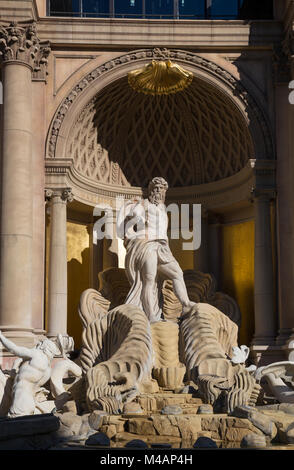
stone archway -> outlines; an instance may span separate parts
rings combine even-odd
[[[46,158],[67,158],[66,147],[71,130],[76,118],[93,98],[106,87],[117,80],[126,76],[128,72],[153,58],[158,59],[162,53],[157,49],[148,49],[136,51],[123,55],[104,64],[93,70],[78,83],[65,98],[57,110],[51,124],[48,134],[46,149]],[[252,137],[254,152],[257,158],[270,159],[274,158],[274,149],[270,124],[257,98],[252,94],[252,90],[248,91],[240,80],[219,65],[193,53],[184,51],[169,51],[169,57],[193,72],[194,76],[205,81],[206,85],[211,84],[215,90],[236,107],[247,123]]]
[[[261,164],[266,161],[265,168],[271,176],[273,169],[271,165],[274,154],[270,127],[261,107],[238,79],[221,67],[196,54],[179,51],[170,51],[170,57],[194,73],[193,83],[186,91],[173,96],[152,99],[129,90],[126,78],[127,73],[154,57],[158,57],[156,50],[143,50],[121,56],[95,69],[76,85],[57,110],[48,134],[46,159],[47,185],[52,188],[63,186],[72,188],[75,199],[92,209],[96,204],[105,203],[112,205],[117,195],[130,198],[141,193],[141,189],[151,177],[160,174],[168,179],[170,186],[170,201],[203,203],[208,210],[222,208],[230,199],[236,203],[250,200],[252,190],[256,185],[256,176],[252,159],[257,159]],[[139,161],[135,158],[139,152],[141,156]],[[258,220],[262,225],[262,212]],[[263,210],[268,211],[268,202]]]

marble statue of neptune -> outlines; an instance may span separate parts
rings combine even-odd
[[[195,304],[189,300],[181,268],[170,250],[167,234],[168,226],[168,218],[165,203],[165,196],[169,184],[161,177],[155,177],[148,185],[148,198],[144,199],[128,201],[120,210],[118,217],[118,225],[119,233],[123,234],[126,256],[125,262],[126,272],[131,288],[124,303],[136,305],[144,311],[151,324],[161,320],[162,310],[162,298],[161,289],[164,280],[172,280],[175,294],[183,306],[183,315]]]

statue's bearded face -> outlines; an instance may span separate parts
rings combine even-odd
[[[166,188],[163,184],[155,184],[149,194],[148,199],[149,197],[150,202],[156,205],[160,204],[165,202]]]

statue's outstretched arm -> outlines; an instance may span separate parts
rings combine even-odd
[[[15,355],[24,359],[31,359],[33,355],[33,349],[31,349],[24,347],[18,346],[10,340],[3,335],[1,331],[0,332],[0,340],[5,348],[11,353]]]

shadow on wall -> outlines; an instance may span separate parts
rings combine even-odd
[[[244,344],[249,345],[252,340],[254,332],[254,221],[251,221],[234,225],[226,225],[222,227],[221,236],[221,247],[222,255],[220,291],[224,292],[234,298],[238,303],[241,313],[241,327],[239,331],[239,344]]]
[[[75,349],[79,348],[81,344],[82,324],[78,312],[79,303],[82,292],[90,287],[90,275],[89,277],[90,269],[90,249],[88,247],[82,251],[81,256],[82,262],[81,262],[74,258],[70,259],[67,264],[68,284],[68,311],[67,315],[68,329],[68,334],[74,338],[75,345]]]

